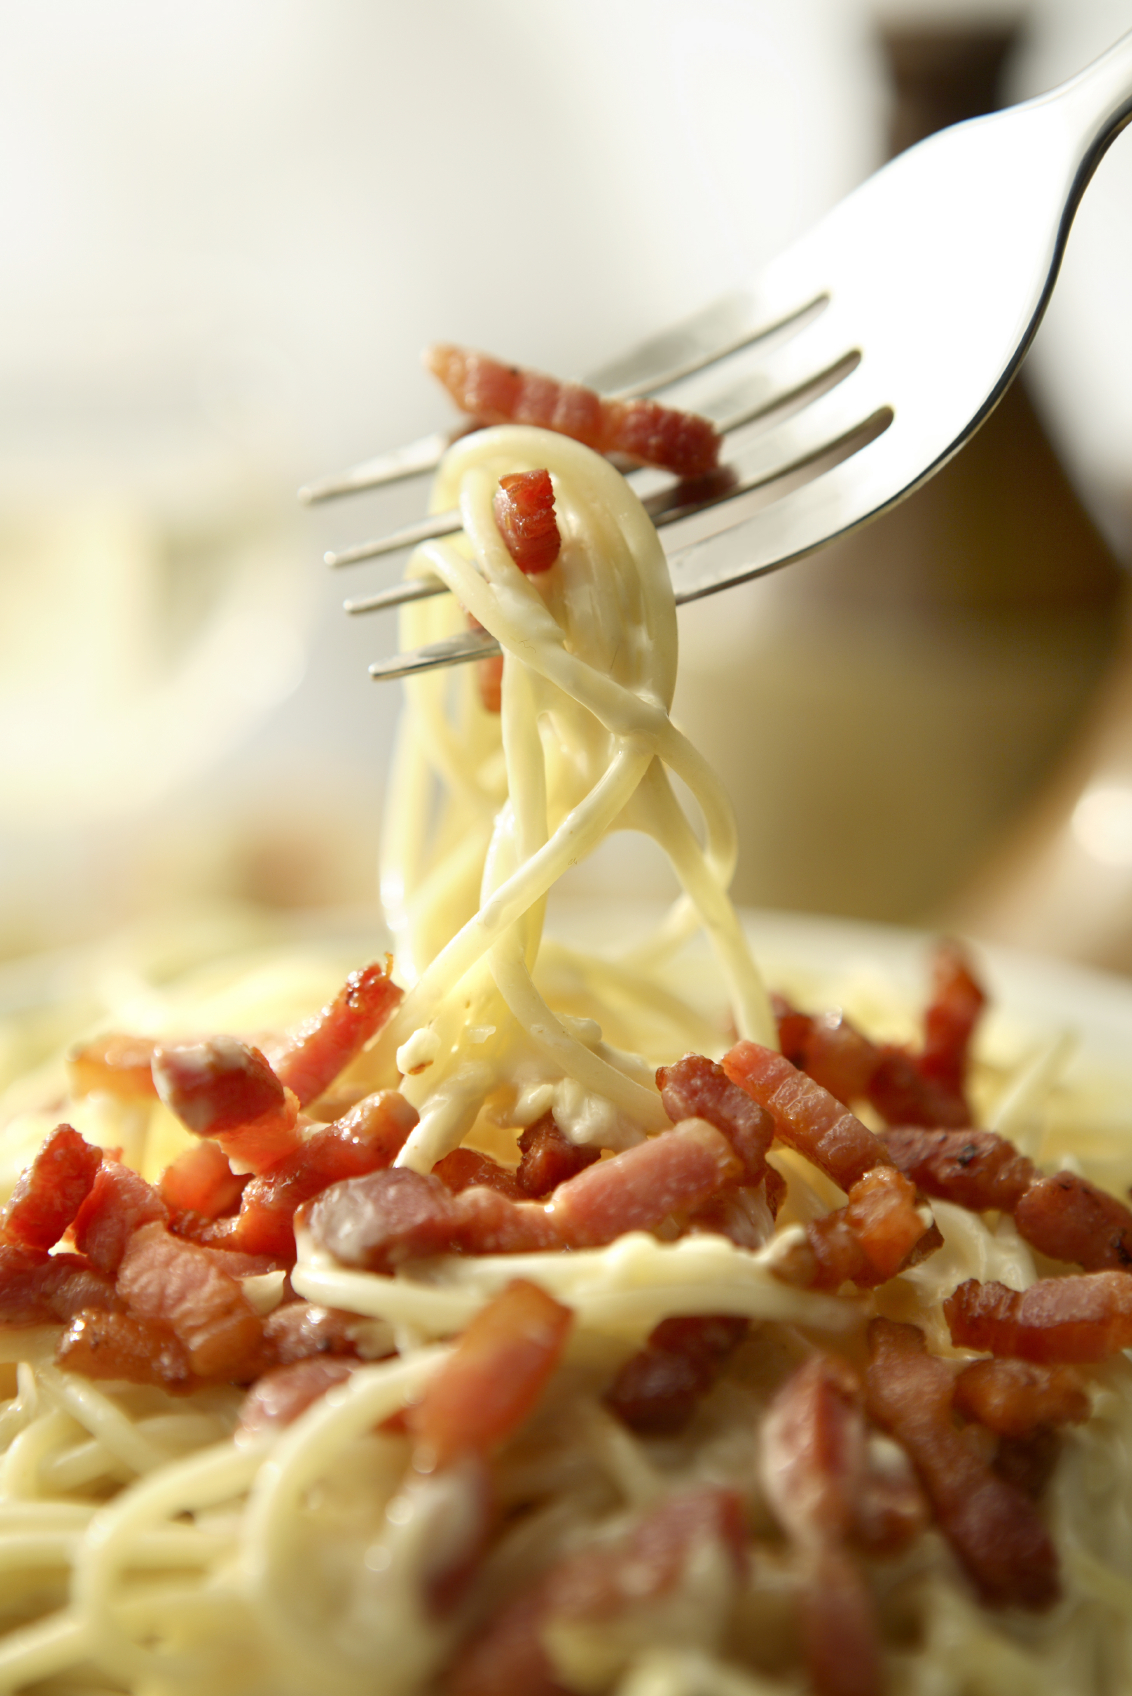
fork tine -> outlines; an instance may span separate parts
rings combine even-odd
[[[463,432],[462,427],[445,432],[437,432],[378,457],[365,461],[345,472],[325,477],[299,489],[298,498],[303,504],[312,505],[343,495],[374,488],[434,470],[455,437]]]
[[[462,527],[459,511],[452,510],[404,527],[383,538],[374,539],[337,552],[329,551],[324,556],[325,565],[334,568],[346,566],[408,547],[414,547],[425,541],[453,534]]]
[[[428,576],[405,580],[365,598],[343,601],[343,611],[351,616],[385,610],[447,592],[447,586],[436,577]]]
[[[370,677],[376,680],[390,680],[495,654],[500,651],[498,643],[485,631],[469,630],[458,635],[388,659],[372,663],[368,668]]]
[[[748,345],[792,328],[798,330],[823,308],[826,298],[821,293],[772,305],[743,290],[727,296],[665,332],[645,340],[623,356],[600,367],[584,380],[602,393],[619,398],[631,398],[666,387],[700,371]]]

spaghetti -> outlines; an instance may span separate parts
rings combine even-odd
[[[499,714],[485,710],[474,675],[410,679],[386,817],[381,876],[400,991],[374,966],[289,1039],[174,1041],[185,1011],[152,1009],[153,1040],[91,1040],[72,1065],[71,1132],[47,1139],[7,1210],[0,1254],[0,1350],[13,1390],[0,1415],[0,1690],[58,1696],[486,1696],[616,1692],[618,1696],[755,1696],[807,1686],[825,1696],[937,1696],[1017,1690],[1115,1696],[1132,1683],[1132,1373],[1119,1350],[1081,1369],[990,1358],[976,1368],[948,1330],[947,1303],[966,1280],[1024,1291],[1095,1275],[1042,1259],[1051,1201],[1031,1129],[1059,1075],[1052,1048],[997,1083],[964,1063],[980,1000],[961,955],[943,955],[923,1055],[768,998],[727,892],[737,844],[721,787],[671,721],[677,634],[668,570],[649,519],[617,472],[579,443],[533,428],[496,428],[462,439],[442,465],[434,506],[461,509],[463,532],[413,556],[453,592],[406,607],[402,635],[411,646],[452,634],[470,613],[505,652]],[[562,873],[619,829],[643,831],[666,853],[683,893],[652,934],[615,959],[543,935],[546,897]],[[524,573],[501,537],[492,508],[501,477],[548,472],[561,547],[549,568]],[[1111,1218],[1132,1163],[1118,1138],[1097,1137],[1070,1204]],[[702,928],[730,1003],[730,1031],[679,982],[680,949]],[[984,1109],[997,1097],[994,1133],[970,1131],[969,1084]],[[34,1323],[12,1321],[16,1267]],[[227,1306],[201,1310],[202,1271]],[[896,1102],[920,1118],[887,1136]]]

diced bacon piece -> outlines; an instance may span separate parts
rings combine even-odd
[[[935,1223],[925,1224],[917,1206],[914,1186],[893,1167],[877,1167],[852,1186],[845,1206],[806,1225],[808,1258],[804,1250],[782,1260],[775,1271],[785,1281],[812,1288],[836,1290],[844,1281],[871,1288],[919,1262],[943,1243]]]
[[[1090,1401],[1079,1374],[1068,1366],[1045,1367],[1018,1360],[980,1360],[965,1368],[955,1380],[953,1404],[957,1412],[1002,1436],[1021,1439],[1030,1437],[1039,1428],[1085,1421],[1090,1411]]]
[[[276,1365],[286,1365],[321,1356],[357,1356],[357,1332],[367,1323],[355,1314],[302,1302],[290,1302],[275,1309],[264,1321],[264,1344],[268,1356]]]
[[[1086,1179],[1064,1171],[1031,1182],[1014,1207],[1014,1220],[1022,1236],[1042,1253],[1054,1259],[1077,1263],[1089,1272],[1132,1269],[1132,1213],[1127,1206]]]
[[[502,653],[485,655],[476,662],[477,680],[482,704],[488,713],[499,714],[502,708],[502,689],[504,657]]]
[[[416,1467],[423,1472],[442,1468],[467,1455],[488,1456],[525,1421],[539,1400],[560,1359],[573,1321],[573,1313],[537,1286],[525,1280],[515,1280],[480,1311],[461,1336],[452,1355],[430,1379],[407,1420],[417,1442]]]
[[[493,1189],[513,1200],[518,1200],[521,1193],[514,1171],[484,1153],[462,1146],[452,1151],[434,1166],[433,1173],[452,1193],[457,1194],[474,1185]]]
[[[56,1363],[61,1367],[95,1380],[117,1380],[160,1387],[174,1393],[191,1389],[195,1383],[185,1348],[167,1324],[121,1312],[91,1308],[79,1310],[56,1347]]]
[[[118,1292],[130,1313],[139,1318],[158,1320],[168,1324],[187,1350],[190,1367],[198,1377],[240,1379],[254,1376],[262,1342],[262,1324],[248,1302],[237,1280],[222,1270],[209,1250],[170,1235],[160,1224],[148,1224],[136,1231],[129,1241],[118,1274]]]
[[[1132,1345],[1132,1279],[1125,1273],[1106,1271],[1040,1280],[1022,1293],[995,1282],[965,1281],[944,1301],[944,1311],[955,1346],[1046,1364],[1082,1364],[1098,1362]]]
[[[152,1055],[157,1044],[155,1039],[110,1031],[76,1046],[67,1055],[67,1072],[72,1095],[79,1097],[98,1092],[129,1100],[156,1099],[156,1091],[151,1070]]]
[[[334,1184],[388,1167],[402,1148],[419,1115],[399,1091],[389,1090],[367,1096],[333,1124],[310,1131],[293,1154],[263,1175],[253,1178],[243,1190],[238,1215],[220,1220],[200,1233],[201,1240],[211,1244],[291,1261],[295,1260],[294,1215],[298,1207]]]
[[[867,1442],[865,1466],[855,1507],[852,1539],[855,1545],[871,1555],[886,1557],[899,1553],[930,1524],[930,1509],[905,1451],[893,1441],[872,1433]]]
[[[332,1388],[344,1382],[361,1363],[342,1358],[316,1358],[274,1368],[257,1379],[248,1392],[241,1407],[235,1441],[251,1441],[289,1425]]]
[[[865,1432],[860,1381],[849,1363],[836,1355],[815,1354],[794,1372],[776,1393],[760,1429],[760,1474],[770,1507],[791,1538],[805,1546],[848,1538],[853,1526],[856,1499],[865,1464]]]
[[[937,946],[934,957],[932,998],[925,1013],[923,1050],[919,1058],[919,1068],[923,1076],[957,1100],[966,1110],[965,1089],[971,1041],[986,1002],[985,993],[975,978],[972,963],[965,949],[955,941],[942,941]]]
[[[605,1397],[606,1404],[629,1428],[646,1435],[669,1435],[685,1428],[702,1396],[711,1388],[722,1366],[747,1333],[748,1323],[744,1318],[716,1315],[699,1317],[673,1318],[661,1322],[651,1333],[644,1348],[623,1364]]]
[[[729,1078],[721,1065],[690,1052],[672,1066],[659,1068],[655,1077],[665,1110],[674,1123],[695,1117],[705,1120],[725,1135],[743,1165],[743,1184],[755,1188],[766,1179],[765,1157],[774,1136],[774,1123],[769,1114]]]
[[[205,1140],[184,1149],[165,1169],[159,1181],[160,1194],[172,1215],[188,1214],[209,1222],[230,1212],[238,1205],[248,1177],[233,1173],[227,1157],[218,1144]]]
[[[386,1273],[405,1261],[444,1252],[450,1248],[456,1229],[455,1200],[440,1180],[431,1175],[421,1175],[406,1167],[375,1172],[333,1185],[301,1209],[315,1243],[345,1265]]]
[[[290,1035],[283,1049],[274,1056],[274,1069],[281,1082],[296,1095],[301,1107],[319,1097],[382,1028],[402,998],[402,992],[389,978],[393,960],[387,956],[383,964],[373,963],[351,974],[339,994],[315,1017]]]
[[[722,1064],[727,1076],[770,1114],[780,1139],[803,1154],[845,1191],[875,1167],[893,1164],[879,1139],[832,1094],[793,1066],[784,1056],[748,1040],[739,1042],[724,1058]]]
[[[70,1125],[60,1124],[45,1140],[30,1166],[22,1173],[0,1217],[0,1235],[6,1243],[45,1250],[57,1243],[70,1225],[91,1188],[102,1159],[101,1149],[89,1145]]]
[[[552,1193],[557,1187],[600,1159],[600,1149],[572,1143],[559,1129],[550,1111],[522,1131],[518,1141],[521,1157],[515,1178],[519,1192],[531,1199],[542,1199]]]
[[[888,1125],[907,1125],[961,1127],[970,1124],[970,1111],[964,1100],[951,1094],[923,1074],[918,1057],[897,1045],[883,1045],[878,1052],[878,1060],[869,1083],[867,1094],[871,1104]]]
[[[578,1248],[608,1243],[627,1231],[649,1229],[671,1214],[695,1208],[740,1178],[742,1169],[726,1137],[703,1119],[689,1119],[670,1130],[593,1166],[557,1188],[547,1206],[564,1243]]]
[[[98,1271],[80,1256],[66,1253],[49,1254],[45,1251],[0,1244],[0,1323],[16,1327],[67,1322],[79,1311],[88,1308],[111,1308],[119,1305],[113,1280]]]
[[[167,1210],[158,1192],[130,1167],[117,1161],[104,1160],[95,1175],[94,1184],[73,1221],[73,1235],[76,1248],[100,1271],[111,1274],[117,1271],[130,1235],[141,1225],[167,1219]]]
[[[666,408],[651,400],[604,400],[591,390],[502,363],[486,355],[438,343],[425,351],[425,365],[439,378],[459,408],[483,424],[524,423],[559,431],[603,453],[622,453],[685,478],[701,476],[716,468],[722,439],[707,419]]]
[[[923,1333],[913,1326],[877,1318],[869,1326],[868,1406],[874,1418],[894,1435],[908,1453],[935,1510],[942,1531],[987,1604],[1044,1610],[1056,1602],[1060,1590],[1056,1551],[1030,1500],[995,1474],[979,1453],[954,1425],[951,1410],[953,1375],[947,1364],[928,1353]]]
[[[672,1495],[640,1519],[636,1527],[619,1541],[582,1549],[564,1558],[528,1590],[504,1605],[462,1650],[446,1685],[448,1696],[563,1696],[563,1688],[556,1680],[543,1635],[550,1621],[599,1622],[630,1615],[677,1590],[695,1554],[712,1545],[723,1554],[733,1582],[741,1576],[745,1562],[745,1538],[741,1504],[735,1492],[704,1486]]]
[[[815,1696],[881,1696],[884,1686],[880,1637],[875,1604],[862,1573],[847,1552],[836,1543],[826,1543],[814,1548],[799,1598],[799,1630],[809,1682]]]
[[[1029,1436],[1022,1438],[1000,1437],[992,1462],[994,1472],[1034,1501],[1039,1501],[1055,1471],[1062,1447],[1062,1435],[1056,1427],[1039,1426]]]
[[[779,995],[772,997],[776,1018],[781,1052],[796,1066],[847,1106],[865,1096],[880,1057],[880,1050],[850,1023],[840,1010],[813,1015],[800,1012]]]
[[[257,1173],[266,1170],[297,1150],[300,1140],[296,1127],[298,1103],[294,1094],[284,1087],[260,1051],[232,1037],[220,1036],[201,1043],[156,1049],[152,1063],[153,1075],[160,1098],[195,1135],[216,1138],[226,1153]]]
[[[883,1143],[894,1164],[927,1195],[977,1211],[992,1209],[1012,1212],[1034,1176],[1034,1164],[1016,1150],[1013,1144],[991,1132],[971,1129],[963,1130],[931,1129],[914,1126],[903,1126],[883,1132]]]
[[[766,1182],[754,1188],[742,1185],[727,1189],[687,1215],[687,1226],[690,1232],[708,1232],[725,1236],[738,1246],[755,1252],[765,1246],[773,1232],[774,1213],[766,1197]]]
[[[556,1222],[546,1208],[530,1202],[514,1202],[496,1189],[477,1185],[460,1192],[453,1200],[454,1225],[451,1246],[454,1251],[470,1254],[527,1253],[561,1249],[563,1244]]]
[[[510,556],[520,570],[529,575],[541,574],[552,566],[560,553],[561,539],[555,514],[554,494],[549,472],[545,469],[506,475],[500,479],[500,486],[493,500],[493,514]]]

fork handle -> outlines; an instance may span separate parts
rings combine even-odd
[[[1073,204],[1079,199],[1107,148],[1132,117],[1132,34],[1130,30],[1098,58],[1076,75],[1053,90],[1026,103],[1033,110],[1052,105],[1072,127],[1072,138],[1080,165]]]

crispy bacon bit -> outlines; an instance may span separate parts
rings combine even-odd
[[[329,1390],[349,1378],[360,1362],[337,1358],[311,1358],[275,1368],[257,1379],[244,1400],[235,1437],[237,1442],[251,1441],[288,1425]]]
[[[937,945],[933,962],[932,998],[925,1013],[923,1050],[919,1058],[919,1068],[923,1076],[958,1101],[970,1117],[965,1098],[966,1079],[971,1041],[986,1002],[986,994],[976,980],[968,953],[956,941],[942,941]]]
[[[1098,1362],[1132,1345],[1132,1279],[1125,1273],[1106,1271],[1040,1280],[1022,1293],[995,1282],[964,1281],[944,1303],[944,1311],[955,1345],[1043,1364],[1081,1364]]]
[[[691,1052],[672,1066],[658,1068],[656,1080],[665,1109],[673,1123],[694,1117],[706,1120],[725,1135],[743,1165],[743,1185],[754,1188],[767,1177],[766,1154],[774,1135],[774,1123],[769,1114],[745,1091],[729,1080],[723,1066]]]
[[[210,1222],[237,1207],[248,1178],[233,1172],[227,1157],[218,1145],[210,1141],[202,1141],[185,1149],[167,1166],[160,1179],[158,1187],[163,1200],[173,1215],[189,1215]]]
[[[587,1169],[557,1189],[547,1207],[566,1245],[577,1247],[596,1246],[612,1241],[626,1231],[647,1229],[669,1215],[697,1207],[741,1176],[741,1165],[726,1138],[705,1120],[692,1118],[666,1132]]]
[[[1025,1438],[1000,1437],[992,1462],[994,1472],[1034,1501],[1039,1501],[1053,1475],[1062,1447],[1061,1433],[1054,1427],[1042,1426]]]
[[[187,1350],[191,1370],[199,1377],[250,1377],[249,1364],[257,1361],[263,1327],[244,1295],[239,1283],[218,1265],[217,1258],[205,1249],[172,1236],[157,1223],[142,1226],[130,1239],[118,1273],[118,1292],[133,1317],[166,1322]]]
[[[1028,1499],[996,1474],[953,1424],[951,1410],[953,1379],[947,1364],[929,1354],[919,1328],[877,1318],[869,1326],[868,1405],[873,1417],[893,1434],[908,1453],[931,1500],[943,1532],[987,1604],[1042,1610],[1052,1605],[1059,1593],[1057,1555],[1044,1527]]]
[[[671,1435],[685,1428],[702,1396],[711,1388],[726,1360],[747,1334],[748,1320],[724,1315],[665,1319],[651,1332],[645,1347],[623,1364],[605,1397],[606,1404],[628,1427],[644,1435]]]
[[[781,1051],[792,1063],[846,1105],[865,1097],[880,1057],[880,1050],[850,1023],[840,1010],[813,1015],[800,1012],[778,994],[771,999],[776,1017]]]
[[[110,1032],[74,1047],[67,1056],[67,1071],[71,1092],[76,1098],[98,1092],[129,1100],[153,1099],[157,1096],[151,1070],[151,1062],[156,1043],[154,1038]]]
[[[455,1251],[471,1254],[522,1253],[562,1249],[563,1243],[555,1222],[547,1208],[530,1202],[515,1203],[493,1187],[472,1186],[452,1199],[454,1226],[451,1246]]]
[[[1034,1176],[1033,1162],[1020,1155],[1011,1143],[991,1132],[976,1130],[955,1130],[902,1127],[883,1132],[883,1143],[894,1164],[926,1194],[974,1210],[995,1209],[1012,1212]]]
[[[425,351],[425,364],[439,378],[459,408],[483,424],[523,423],[558,431],[602,453],[622,453],[685,478],[703,476],[717,466],[722,439],[708,420],[693,414],[679,412],[649,400],[605,400],[590,389],[503,364],[487,355],[438,343]]]
[[[515,1172],[486,1154],[461,1146],[442,1158],[433,1169],[433,1173],[452,1193],[457,1194],[474,1185],[491,1188],[513,1200],[518,1200],[522,1193]]]
[[[640,1520],[634,1530],[614,1544],[601,1543],[565,1557],[531,1588],[503,1606],[462,1651],[446,1688],[450,1696],[562,1696],[543,1637],[552,1621],[597,1622],[623,1617],[677,1590],[696,1552],[713,1546],[724,1555],[732,1582],[741,1576],[746,1558],[741,1502],[733,1491],[704,1486],[669,1497]]]
[[[948,1093],[921,1071],[918,1057],[897,1045],[883,1045],[867,1091],[869,1102],[889,1125],[909,1125],[959,1127],[970,1123],[970,1112],[964,1100]]]
[[[263,1330],[266,1353],[276,1365],[286,1365],[320,1356],[356,1356],[358,1327],[366,1325],[356,1314],[303,1302],[290,1302],[275,1309],[264,1321]]]
[[[1031,1437],[1037,1429],[1084,1421],[1089,1415],[1090,1401],[1079,1374],[1070,1367],[1044,1367],[1018,1360],[980,1360],[965,1368],[955,1380],[953,1406],[963,1417],[977,1422],[1002,1436],[1020,1439]]]
[[[156,1049],[151,1066],[159,1097],[195,1135],[215,1137],[225,1152],[256,1172],[265,1171],[296,1150],[300,1141],[296,1127],[298,1103],[294,1094],[284,1087],[260,1051],[232,1037],[220,1036],[201,1043]]]
[[[96,1270],[81,1256],[70,1254],[49,1254],[45,1251],[0,1244],[0,1323],[16,1327],[67,1322],[85,1308],[111,1308],[119,1305],[113,1280]]]
[[[221,1219],[199,1233],[201,1240],[214,1245],[291,1261],[295,1259],[294,1216],[297,1207],[337,1183],[388,1167],[396,1157],[417,1120],[417,1112],[397,1090],[387,1090],[367,1096],[335,1123],[311,1131],[291,1156],[248,1183],[242,1193],[239,1212],[233,1217]]]
[[[117,1271],[130,1236],[140,1225],[167,1219],[167,1210],[158,1192],[130,1167],[117,1161],[105,1160],[97,1170],[93,1185],[72,1223],[75,1247],[100,1271],[111,1274]]]
[[[915,1187],[894,1167],[877,1167],[851,1186],[846,1206],[806,1225],[808,1247],[812,1258],[812,1275],[806,1276],[807,1262],[804,1254],[782,1262],[779,1272],[785,1280],[818,1289],[836,1289],[847,1280],[863,1287],[873,1287],[922,1260],[942,1244],[942,1237],[934,1223],[926,1226],[917,1207]]]
[[[1086,1179],[1065,1171],[1033,1181],[1014,1207],[1015,1222],[1024,1238],[1048,1257],[1081,1265],[1087,1271],[1132,1269],[1132,1213],[1127,1206]]]
[[[186,1350],[168,1325],[152,1319],[143,1319],[123,1312],[93,1309],[80,1310],[56,1345],[56,1364],[92,1379],[115,1380],[158,1386],[174,1393],[192,1388],[194,1381]]]
[[[456,1229],[454,1198],[439,1179],[404,1168],[392,1168],[334,1184],[300,1211],[316,1243],[345,1265],[388,1273],[404,1261],[440,1253],[450,1248]]]
[[[383,964],[374,963],[349,975],[343,990],[322,1011],[292,1034],[281,1052],[274,1056],[274,1069],[281,1082],[296,1095],[301,1107],[316,1099],[337,1077],[384,1025],[402,998],[402,991],[389,978],[393,960],[388,955]]]
[[[560,553],[561,539],[556,519],[554,494],[549,472],[545,469],[505,475],[493,500],[493,514],[510,556],[520,570],[529,575],[541,574],[552,566]]]
[[[44,1141],[30,1166],[22,1173],[0,1218],[0,1235],[6,1242],[24,1247],[45,1250],[57,1243],[70,1225],[93,1184],[102,1159],[101,1149],[89,1145],[70,1125],[60,1124]]]
[[[773,1208],[767,1197],[768,1183],[757,1186],[730,1186],[687,1215],[686,1222],[689,1231],[695,1233],[707,1232],[725,1236],[737,1246],[753,1251],[764,1247],[772,1235],[777,1197]],[[773,1170],[768,1166],[768,1176]]]
[[[541,1199],[600,1158],[600,1149],[572,1143],[559,1129],[552,1112],[548,1112],[522,1132],[518,1140],[521,1157],[515,1178],[519,1192],[531,1199]]]
[[[867,1172],[892,1163],[879,1139],[829,1092],[792,1065],[784,1056],[751,1041],[741,1041],[723,1058],[723,1068],[729,1078],[770,1114],[778,1137],[814,1163],[846,1192]]]
[[[479,1312],[461,1336],[452,1355],[430,1380],[407,1420],[418,1444],[415,1464],[420,1472],[441,1469],[468,1455],[488,1455],[526,1420],[539,1400],[562,1355],[574,1315],[537,1286],[525,1280],[515,1280]]]

